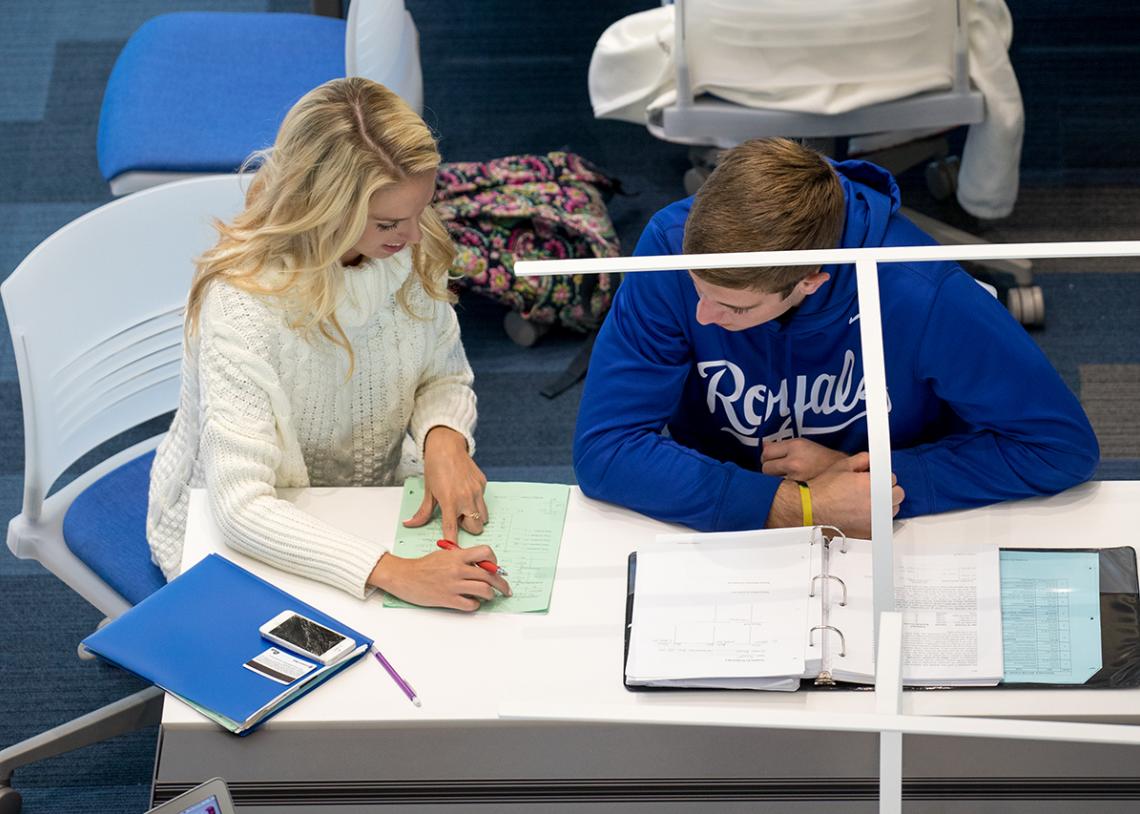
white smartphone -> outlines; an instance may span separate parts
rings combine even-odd
[[[332,664],[355,649],[356,641],[294,611],[285,610],[261,626],[259,630],[263,637],[286,649],[324,664]]]

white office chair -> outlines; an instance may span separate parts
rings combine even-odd
[[[242,179],[235,174],[198,178],[151,188],[95,209],[52,234],[33,250],[0,287],[12,337],[23,406],[25,442],[25,480],[22,512],[9,523],[7,543],[17,557],[37,560],[111,620],[165,583],[145,544],[145,519],[150,460],[162,434],[137,443],[95,466],[49,496],[52,485],[76,461],[105,442],[178,407],[184,308],[197,257],[216,241],[212,218],[228,219],[242,209],[244,198]],[[19,811],[19,795],[9,787],[13,768],[156,722],[161,710],[161,691],[150,688],[0,752],[0,814]]]
[[[860,155],[896,174],[930,158],[947,159],[948,147],[940,131],[981,122],[986,114],[984,96],[970,84],[966,17],[968,0],[818,0],[809,4],[788,0],[674,0],[671,42],[652,42],[651,29],[664,15],[646,11],[643,23],[630,18],[629,36],[610,37],[613,46],[644,49],[628,63],[644,67],[644,74],[631,85],[629,77],[603,72],[604,59],[592,64],[590,79],[596,114],[632,120],[647,114],[646,126],[652,134],[667,141],[691,145],[694,168],[686,175],[686,189],[692,194],[714,164],[717,151],[753,138],[783,136],[801,140],[832,154],[837,139],[870,134],[924,132],[937,134]],[[1015,280],[1006,302],[1014,316],[1025,325],[1040,325],[1045,320],[1041,288],[1033,285],[1030,262],[998,260],[982,264]],[[985,243],[981,239],[906,208],[904,214],[937,240],[947,243]],[[937,197],[949,196],[956,185],[956,163],[944,159],[931,164],[926,178]],[[664,50],[668,50],[673,76],[659,74]],[[659,93],[672,84],[674,95]]]

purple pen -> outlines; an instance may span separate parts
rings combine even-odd
[[[404,680],[374,644],[370,647],[372,653],[376,659],[413,704],[420,708],[421,702],[417,695],[410,685]]]

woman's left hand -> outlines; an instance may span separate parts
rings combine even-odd
[[[427,434],[424,446],[424,499],[416,513],[403,524],[408,527],[420,527],[429,521],[437,504],[441,508],[442,532],[445,539],[457,542],[459,528],[476,535],[481,533],[489,518],[484,496],[486,477],[468,454],[466,438],[460,433],[446,426],[435,426]]]

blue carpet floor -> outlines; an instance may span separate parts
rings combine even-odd
[[[613,199],[610,209],[626,252],[653,211],[682,194],[680,179],[688,165],[686,148],[657,141],[632,124],[593,121],[584,83],[590,50],[606,24],[653,3],[618,0],[606,3],[545,4],[512,0],[478,3],[407,0],[421,33],[427,121],[439,132],[446,160],[481,160],[513,153],[567,148],[579,152],[621,179],[627,193]],[[1140,24],[1132,12],[1110,2],[1010,0],[1018,32],[1012,53],[1027,105],[1024,186],[1016,214],[999,224],[980,224],[928,198],[919,172],[900,178],[907,203],[995,240],[1136,238],[1140,229],[1140,153],[1134,150],[1140,75],[1131,68],[1140,52]],[[305,0],[131,0],[94,4],[70,0],[41,0],[35,3],[6,3],[0,38],[5,67],[0,77],[0,275],[6,275],[44,236],[110,198],[95,165],[95,133],[103,85],[122,43],[141,22],[158,13],[179,9],[308,10]],[[137,690],[141,683],[111,666],[75,659],[75,645],[99,622],[99,614],[35,563],[21,562],[0,548],[0,748]],[[464,296],[459,313],[480,399],[479,460],[490,478],[570,482],[570,435],[581,386],[550,402],[538,395],[538,386],[564,368],[581,345],[578,336],[552,333],[533,349],[516,348],[501,331],[502,308]],[[1048,327],[1033,335],[1077,393],[1090,370],[1106,365],[1140,366],[1140,277],[1132,261],[1042,263],[1037,272],[1047,303]],[[147,807],[156,738],[151,729],[22,769],[15,776],[29,814],[96,811],[139,812]],[[23,469],[20,399],[6,320],[0,333],[0,520],[19,513]],[[1140,478],[1134,443],[1106,448],[1099,478]],[[1108,411],[1114,438],[1129,438],[1132,410]]]

